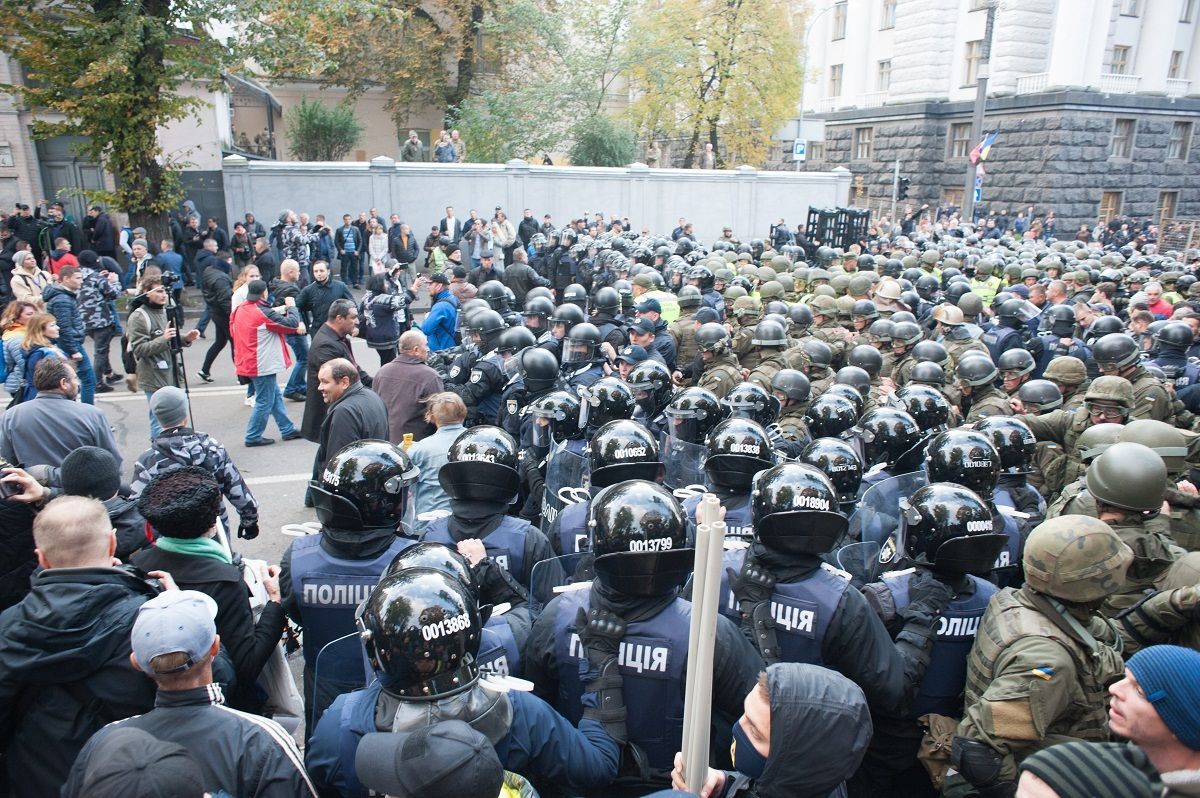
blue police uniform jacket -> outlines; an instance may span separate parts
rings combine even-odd
[[[521,668],[520,649],[510,626],[503,616],[495,616],[489,618],[482,632],[478,660],[481,673],[503,676],[520,676]]]
[[[507,695],[512,707],[512,719],[507,735],[494,744],[500,763],[507,770],[586,790],[604,787],[616,777],[620,749],[597,721],[579,720],[577,731],[547,704],[530,693],[510,691]],[[306,770],[319,788],[330,788],[346,798],[365,798],[372,794],[358,782],[354,761],[358,743],[363,735],[380,731],[375,725],[375,707],[383,686],[377,680],[364,689],[339,696],[318,723],[307,747]]]
[[[968,593],[960,593],[948,604],[939,617],[934,629],[935,639],[930,655],[930,662],[908,715],[913,720],[927,713],[934,713],[957,718],[962,714],[968,657],[980,622],[991,598],[999,590],[996,586],[980,578],[968,575],[973,589]],[[901,610],[909,605],[909,582],[916,569],[910,569],[885,573],[881,579],[892,595],[896,610]]]
[[[1000,355],[1009,349],[1016,348],[1012,341],[1014,337],[1020,340],[1021,336],[1019,331],[1010,327],[992,326],[982,337],[983,342],[987,347],[990,355],[994,362],[998,362]]]
[[[1191,362],[1185,354],[1173,351],[1163,351],[1151,362],[1163,370],[1167,382],[1173,384],[1176,390],[1184,388],[1197,383],[1197,379],[1200,374],[1200,363]]]
[[[530,527],[529,523],[523,519],[511,516],[502,516],[500,524],[481,539],[486,551],[487,556],[509,571],[519,581],[524,579],[525,569],[525,552],[526,532]],[[457,542],[451,536],[448,527],[450,517],[443,517],[432,521],[426,528],[421,540],[441,543],[455,548]]]
[[[488,364],[497,371],[494,377],[496,390],[489,392],[477,405],[478,416],[487,424],[498,418],[501,404],[502,387],[504,383],[503,377],[505,373],[503,359],[497,352],[491,352],[482,358],[474,365],[468,379],[475,382],[477,373],[480,379],[489,379],[486,371],[491,369],[483,369],[484,364]]]
[[[787,662],[823,665],[822,643],[844,593],[851,581],[831,566],[823,564],[806,577],[796,582],[778,583],[771,598],[771,614],[775,621],[781,661]],[[737,600],[729,584],[728,570],[740,573],[747,549],[724,552],[721,590],[718,611],[740,624]]]
[[[1086,364],[1093,357],[1090,350],[1079,338],[1073,338],[1072,344],[1064,350],[1059,348],[1058,339],[1051,335],[1043,336],[1043,348],[1038,358],[1036,366],[1032,376],[1033,379],[1040,379],[1051,361],[1057,357],[1064,356],[1073,356]]]
[[[589,387],[598,380],[605,376],[602,366],[596,363],[574,370],[569,369],[572,364],[565,364],[563,374],[568,386],[573,389],[577,389],[581,387]]]
[[[682,742],[684,699],[684,681],[686,672],[691,603],[677,598],[654,617],[629,623],[619,649],[619,663],[626,706],[632,708],[627,721],[629,739],[643,750],[653,769],[670,769]],[[555,661],[558,673],[558,695],[555,708],[574,723],[582,717],[580,661],[585,656],[577,634],[573,630],[578,610],[590,608],[591,590],[577,590],[562,594],[557,598],[554,632]]]
[[[320,534],[297,539],[292,546],[290,574],[293,594],[296,598],[303,624],[303,652],[306,663],[311,667],[324,644],[356,631],[355,612],[360,603],[368,597],[395,556],[416,541],[398,537],[376,558],[361,560],[342,559],[333,556],[320,546]]]
[[[1015,518],[1002,513],[996,513],[1003,522],[1003,527],[1000,531],[1007,536],[1007,543],[998,556],[994,566],[994,575],[996,583],[1001,587],[1020,587],[1022,580],[1020,574],[1020,567],[1023,550],[1024,538],[1020,525]]]
[[[726,537],[733,537],[749,539],[753,537],[753,528],[749,494],[728,496],[722,497],[720,503],[725,510]],[[694,521],[696,509],[704,495],[697,494],[684,499],[683,506],[686,516],[690,521]]]
[[[586,524],[587,512],[591,502],[580,502],[567,505],[558,515],[556,520],[558,524],[557,537],[557,543],[559,547],[559,553],[563,555],[590,550],[590,539]]]
[[[1008,486],[998,485],[995,489],[993,495],[993,503],[998,507],[1005,507],[1015,510],[1019,510],[1016,500]],[[1044,497],[1031,487],[1025,486],[1025,490],[1035,497],[1040,515],[1044,519],[1047,507]]]

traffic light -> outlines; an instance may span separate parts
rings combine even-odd
[[[897,199],[902,200],[907,199],[909,190],[910,178],[902,176],[898,178],[897,191]]]

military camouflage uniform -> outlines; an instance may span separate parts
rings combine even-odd
[[[728,351],[716,357],[710,362],[706,363],[703,373],[697,378],[697,386],[713,392],[718,398],[722,398],[734,387],[742,381],[739,364],[733,352]]]
[[[965,422],[969,424],[991,416],[1010,416],[1014,415],[1007,396],[992,386],[987,385],[974,388],[971,396],[966,398],[970,399],[970,407],[966,415]]]

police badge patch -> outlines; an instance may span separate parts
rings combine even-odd
[[[518,414],[518,404],[517,400],[513,399],[509,399],[506,403],[507,409],[508,414],[514,416]]]
[[[455,365],[450,369],[449,376],[453,378],[457,377],[461,371],[461,366]]]
[[[477,369],[473,369],[468,380],[472,383],[478,383],[482,380],[483,376],[482,372]]]

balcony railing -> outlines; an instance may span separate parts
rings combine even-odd
[[[1189,93],[1190,85],[1190,81],[1185,79],[1166,79],[1166,94],[1170,97],[1181,97],[1185,96]]]
[[[1132,75],[1109,73],[1104,73],[1100,75],[1100,88],[1102,92],[1112,94],[1136,93],[1140,82],[1140,76]]]
[[[842,104],[841,97],[834,97],[824,97],[817,100],[815,104],[815,109],[817,113],[828,113],[833,111]]]
[[[1019,77],[1016,82],[1016,91],[1017,95],[1038,93],[1044,90],[1048,84],[1049,73],[1038,73]]]
[[[888,97],[888,91],[884,91],[870,92],[859,95],[858,102],[858,107],[863,108],[871,108],[885,105]]]

